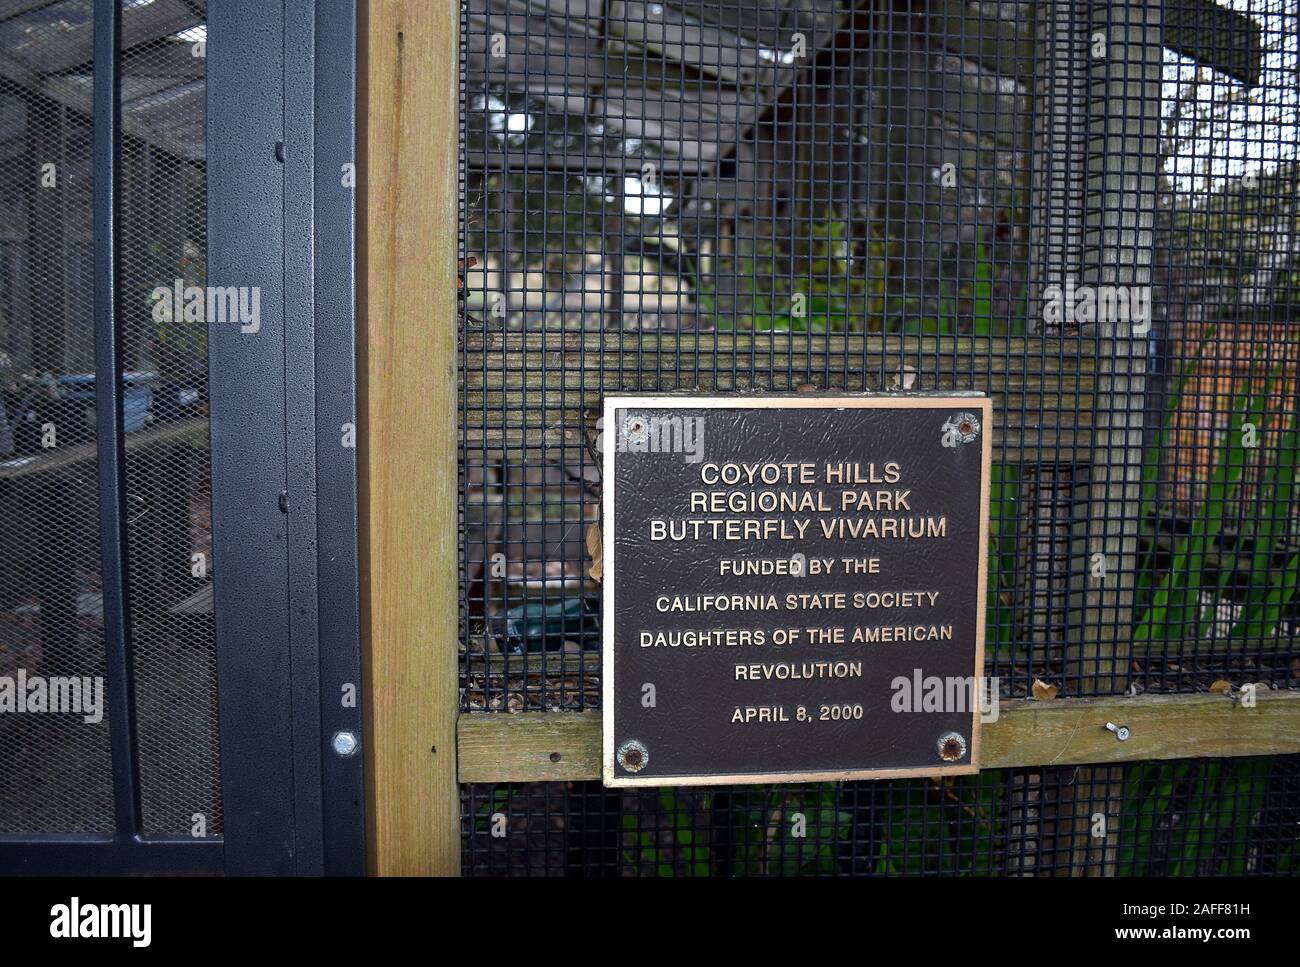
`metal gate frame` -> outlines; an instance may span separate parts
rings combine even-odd
[[[99,505],[116,833],[112,836],[0,836],[0,870],[33,873],[358,874],[365,869],[361,735],[356,451],[350,444],[356,397],[353,235],[354,191],[347,176],[355,159],[355,7],[352,0],[268,3],[257,0],[224,0],[209,7],[207,50],[208,278],[221,284],[261,286],[262,324],[256,333],[214,324],[209,335],[209,365],[216,629],[224,828],[220,838],[143,837],[141,827],[126,553],[125,474],[118,295],[121,0],[95,0],[94,162],[95,323]]]

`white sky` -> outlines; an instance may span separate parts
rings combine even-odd
[[[1268,174],[1283,162],[1295,160],[1300,132],[1300,52],[1298,46],[1297,0],[1218,0],[1223,5],[1252,17],[1261,25],[1264,54],[1260,85],[1249,90],[1240,82],[1196,64],[1189,59],[1166,49],[1163,98],[1166,118],[1172,112],[1179,97],[1188,98],[1195,89],[1195,103],[1186,110],[1174,139],[1178,150],[1167,159],[1165,169],[1178,193],[1193,194],[1216,190],[1227,179],[1249,174]],[[1194,88],[1199,70],[1201,80],[1199,89]]]

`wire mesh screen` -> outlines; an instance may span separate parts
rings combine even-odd
[[[206,26],[201,5],[176,30],[142,43],[139,36],[124,37],[120,98],[123,120],[121,230],[121,328],[126,379],[148,382],[148,408],[142,424],[126,428],[141,435],[127,438],[128,572],[143,824],[146,835],[217,833],[221,827],[216,701],[217,697],[207,412],[207,341],[205,123]],[[124,0],[124,14],[134,5]]]
[[[724,787],[703,789],[607,790],[594,783],[465,786],[462,797],[465,873],[482,875],[697,876],[738,875],[1049,875],[1192,876],[1295,875],[1298,861],[1295,828],[1300,816],[1300,760],[1289,756],[1176,761],[1105,769],[1067,767],[989,771],[973,777],[809,785]]]
[[[93,420],[87,421],[85,389],[59,380],[94,370],[91,122],[86,115],[7,78],[0,83],[3,148],[0,161],[0,473],[0,675],[14,683],[58,677],[91,684],[91,710],[82,714],[18,713],[16,699],[0,718],[0,833],[107,831],[114,827],[107,709],[94,710],[94,683],[104,681],[104,649]],[[21,16],[0,22],[0,48],[37,72],[49,58],[74,68],[62,79],[90,87],[87,39],[64,32],[60,18]]]
[[[96,474],[92,111],[94,28],[92,1],[0,3],[0,424],[0,833],[104,833],[114,831],[113,771],[110,752]],[[206,406],[205,229],[204,114],[204,4],[177,0],[121,0],[119,244],[118,335],[122,348],[123,439],[126,455],[127,583],[143,835],[209,835],[220,831]]]
[[[462,7],[462,708],[469,713],[596,709],[600,705],[600,568],[592,557],[601,490],[595,426],[605,392],[986,391],[994,401],[986,665],[1003,698],[1027,698],[1039,680],[1062,697],[1296,686],[1300,665],[1296,647],[1298,379],[1297,161],[1300,7],[1294,0],[1044,0],[1036,3],[947,0],[729,0],[679,4],[574,0],[466,0]],[[808,807],[848,815],[827,845],[827,871],[1048,870],[1208,869],[1220,854],[1181,865],[1156,853],[1065,858],[1013,824],[1015,796],[1046,795],[1075,823],[1088,806],[1061,770],[1002,774],[949,786],[903,781],[788,794]],[[667,800],[544,787],[466,791],[467,869],[646,871],[654,861],[626,859],[626,836],[652,835]],[[782,791],[676,795],[691,831],[730,828],[747,809],[784,811]],[[1150,781],[1198,784],[1225,811],[1220,774],[1291,769],[1266,762],[1161,765]],[[481,840],[474,816],[501,795],[535,823],[527,835]],[[893,811],[916,796],[923,828],[877,855]],[[1088,791],[1112,806],[1141,800],[1142,767]],[[788,872],[820,857],[753,861],[706,859],[714,872]],[[989,796],[1005,809],[990,833],[958,815]],[[1240,834],[1295,838],[1256,808]],[[1277,856],[1254,862],[1228,851],[1230,872],[1278,871]],[[547,811],[573,818],[578,839],[540,828]],[[952,796],[952,822],[924,819],[929,802]],[[1273,803],[1295,803],[1294,778],[1270,786]],[[668,864],[692,864],[674,844]]]

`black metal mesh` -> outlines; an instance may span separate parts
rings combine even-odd
[[[964,2],[960,0],[740,0],[694,3],[465,0],[462,11],[462,708],[469,713],[592,709],[600,706],[599,604],[586,537],[599,515],[600,480],[594,445],[602,396],[611,391],[986,390],[996,417],[985,668],[1006,698],[1027,698],[1036,679],[1058,687],[1060,697],[1207,690],[1217,682],[1292,688],[1300,677],[1295,592],[1300,576],[1296,505],[1300,267],[1296,231],[1300,8],[1294,0]],[[547,788],[519,792],[535,836],[484,847],[467,825],[467,866],[489,870],[515,842],[520,868],[578,863],[540,830],[541,805],[581,818],[582,840],[647,828],[627,797]],[[924,783],[852,787],[854,810],[886,816],[890,798]],[[1037,841],[1026,851],[1035,869],[1060,865]],[[955,854],[982,856],[975,831],[962,832]],[[624,868],[620,844],[596,863]],[[757,803],[768,793],[740,792],[723,801]],[[1054,770],[1035,782],[1065,789]],[[1006,868],[1005,843],[987,849]],[[471,790],[467,818],[485,793]]]
[[[172,32],[143,43],[125,33],[120,94],[123,123],[121,229],[121,335],[125,365],[147,382],[150,396],[146,425],[127,429],[128,566],[143,826],[146,834],[212,835],[221,829],[215,635],[213,607],[210,461],[207,422],[207,356],[205,113],[206,25],[202,3],[173,11]],[[124,16],[134,4],[123,0]]]
[[[1300,871],[1300,756],[1186,760],[1115,767],[1062,767],[989,771],[970,777],[796,785],[607,791],[595,783],[557,783],[463,787],[464,872],[481,875],[691,876],[754,875],[1114,875],[1197,876],[1294,875]]]
[[[70,712],[0,711],[0,833],[106,833],[114,829],[105,672],[96,474],[92,120],[93,2],[0,4],[0,339],[0,689],[22,674],[54,687],[57,676],[76,676],[102,698],[94,723]],[[206,317],[160,307],[177,289],[205,285],[204,4],[177,0],[122,0],[119,338],[122,345],[127,518],[127,587],[132,639],[143,834],[213,835],[221,828],[212,611],[206,372]]]
[[[92,205],[93,201],[92,128],[86,113],[70,108],[60,94],[91,89],[91,2],[14,13],[0,6],[0,48],[8,64],[32,73],[27,84],[7,73],[0,80],[0,686],[10,694],[0,713],[0,833],[110,832],[114,822],[106,695],[93,410],[94,388],[77,385],[75,376],[94,372]],[[95,712],[50,711],[49,688],[57,678],[68,682]],[[28,707],[43,689],[48,701]],[[48,62],[62,64],[62,71],[49,72]]]

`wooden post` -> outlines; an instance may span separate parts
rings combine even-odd
[[[358,26],[359,226],[358,304],[360,313],[359,476],[366,727],[367,830],[371,872],[383,875],[456,875],[460,865],[459,801],[456,770],[458,600],[457,585],[456,381],[458,126],[458,4],[453,0],[366,0],[360,5]]]

